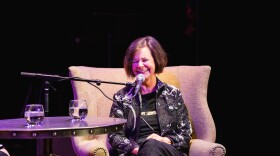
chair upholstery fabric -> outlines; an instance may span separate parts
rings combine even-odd
[[[173,85],[177,87],[181,90],[183,98],[189,111],[191,121],[193,128],[193,132],[189,154],[189,156],[224,156],[226,153],[226,149],[222,144],[216,143],[216,127],[208,105],[207,98],[208,85],[211,69],[210,65],[192,66],[181,65],[183,66],[169,66],[164,68],[164,72],[158,75],[158,76],[162,81]],[[71,81],[73,93],[75,99],[87,99],[89,111],[88,113],[88,117],[94,118],[95,116],[108,117],[112,103],[112,101],[106,98],[102,93],[102,92],[111,99],[114,93],[121,89],[124,85],[113,84],[109,83],[102,83],[98,86],[100,90],[93,86],[85,82],[79,81]],[[70,77],[78,77],[93,80],[98,80],[110,82],[121,82],[119,83],[133,82],[133,80],[127,78],[123,68],[105,68],[81,66],[72,66],[68,68]],[[110,147],[107,141],[107,134],[88,136],[76,137],[71,137],[72,145],[77,155],[81,156],[92,155],[109,155],[108,150]]]

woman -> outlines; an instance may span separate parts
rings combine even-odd
[[[128,119],[123,131],[116,133],[109,133],[108,138],[109,142],[112,147],[110,151],[110,155],[120,154],[124,155],[155,156],[165,155],[172,156],[186,156],[189,149],[192,131],[191,124],[188,116],[188,112],[182,97],[180,90],[173,86],[163,82],[157,78],[157,74],[162,73],[168,62],[167,55],[158,41],[154,38],[150,36],[146,36],[137,39],[131,43],[126,52],[124,59],[124,68],[128,77],[136,77],[136,83],[141,85],[139,91],[135,86],[127,86],[118,91],[114,96],[114,100],[109,117],[122,118]],[[140,79],[143,75],[144,79]]]

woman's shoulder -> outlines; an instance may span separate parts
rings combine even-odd
[[[122,88],[115,92],[115,94],[120,95],[124,95],[130,92],[131,92],[131,91],[133,87],[131,86],[126,86]]]
[[[179,88],[174,85],[164,82],[158,79],[158,80],[157,84],[158,88],[162,88],[162,87],[166,88],[177,89],[179,90]]]
[[[169,84],[166,83],[166,89],[178,92],[179,94],[181,92],[180,89],[173,85]]]

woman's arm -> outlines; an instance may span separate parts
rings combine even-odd
[[[174,99],[174,104],[176,107],[176,118],[174,115],[173,119],[175,119],[177,124],[172,131],[170,128],[170,131],[164,135],[162,135],[170,139],[172,143],[172,145],[179,149],[183,150],[183,151],[188,149],[190,144],[191,137],[192,131],[191,123],[189,117],[187,108],[182,97],[181,93],[179,89],[177,89],[175,94],[174,95],[176,96],[172,96]]]
[[[125,153],[123,154],[129,153],[139,146],[132,140],[128,139],[125,135],[125,128],[121,131],[117,132],[108,134],[108,140],[110,144],[112,147],[113,148],[120,152],[120,154]],[[112,105],[110,113],[110,117],[127,119],[126,115],[128,110],[125,109],[129,109],[131,108],[126,108],[125,104],[119,99],[121,96],[114,95],[114,98],[115,100]]]

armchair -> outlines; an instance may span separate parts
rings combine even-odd
[[[226,149],[222,144],[216,143],[216,127],[208,105],[207,99],[208,83],[211,70],[211,66],[205,65],[203,66],[171,66],[165,67],[164,72],[158,75],[161,80],[177,87],[181,90],[184,99],[189,112],[193,128],[193,133],[189,152],[188,156],[224,156],[226,153]],[[103,95],[101,91],[86,82],[71,81],[74,97],[74,98],[87,100],[89,109],[88,116],[93,118],[96,116],[108,117],[112,102]],[[69,66],[69,75],[73,77],[79,77],[87,79],[98,79],[103,81],[124,82],[132,82],[132,80],[127,78],[123,68],[104,68],[80,66]],[[108,150],[110,147],[107,141],[107,135],[103,133],[103,135],[72,137],[72,145],[76,154],[80,156],[92,155],[93,156],[108,156],[109,154]],[[108,97],[112,98],[114,93],[123,87],[122,85],[117,85],[102,83],[99,87]]]

